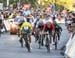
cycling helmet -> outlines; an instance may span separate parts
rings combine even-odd
[[[41,19],[38,24],[38,25],[42,26],[43,25],[43,21]]]

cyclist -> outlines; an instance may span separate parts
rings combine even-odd
[[[58,36],[58,40],[60,40],[60,36],[62,29],[59,23],[58,24],[56,18],[59,20],[61,18],[54,17],[53,20],[54,25],[55,27],[55,31],[53,37],[53,42],[55,39],[55,35],[57,32]]]
[[[52,24],[49,20],[45,25],[44,23],[43,31],[48,32],[49,32],[50,35],[52,35],[53,31],[54,33],[55,27],[53,22]]]
[[[32,25],[28,22],[23,22],[23,23],[20,28],[21,33],[23,32],[24,32],[24,27],[28,28],[29,29],[25,32],[30,33],[29,37],[29,41],[31,44],[31,37],[32,29]],[[22,35],[23,34],[21,34],[20,38],[19,42],[20,41],[22,48],[23,46],[23,41],[22,37],[23,39]]]
[[[39,36],[39,35],[43,33],[40,33],[44,30],[43,29],[44,24],[42,20],[39,20],[37,23],[36,27],[36,31],[38,31],[34,34],[38,33],[37,36]],[[42,41],[41,45],[43,46],[43,39],[42,37]],[[37,37],[36,42],[38,39]],[[42,34],[42,36],[43,36],[43,35]]]
[[[55,33],[59,34],[58,35],[58,40],[60,40],[60,36],[62,29],[60,25],[61,24],[59,24],[55,21],[54,20],[55,30],[54,34],[53,38],[54,36],[53,41],[55,40]]]

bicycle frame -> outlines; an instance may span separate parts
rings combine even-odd
[[[23,40],[24,38],[25,45],[28,50],[29,53],[30,51],[30,45],[29,38],[29,34],[25,33],[23,35]]]
[[[55,44],[55,50],[57,50],[58,39],[59,40],[60,40],[60,36],[59,32],[55,31],[54,35],[54,39],[53,37]]]
[[[50,46],[51,40],[51,36],[48,32],[46,35],[46,36],[45,42],[46,40],[45,44],[47,49],[47,52],[50,52]]]

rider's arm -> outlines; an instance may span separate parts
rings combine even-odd
[[[55,25],[59,27],[58,28],[62,31],[62,29],[60,25],[56,22]]]
[[[20,30],[21,32],[24,26],[24,22],[20,28]]]

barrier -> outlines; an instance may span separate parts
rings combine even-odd
[[[60,41],[58,43],[58,49],[63,49],[63,46],[64,48],[69,39],[69,34],[67,29],[65,25],[66,24],[61,24],[61,26],[63,30],[62,30],[60,38]],[[64,27],[65,28],[63,28],[63,27]]]
[[[10,22],[8,20],[4,20],[3,22],[7,31],[11,30],[10,29]]]
[[[66,49],[65,54],[66,55],[71,58],[75,58],[75,35],[71,40],[72,34],[69,40],[66,45]]]

